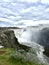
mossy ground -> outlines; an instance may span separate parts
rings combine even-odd
[[[8,48],[1,48],[0,51],[0,65],[40,65],[34,62],[25,62],[18,58],[19,59],[14,58],[10,58],[10,54],[17,52],[16,51],[12,49]],[[42,64],[41,63],[41,65],[42,65]]]

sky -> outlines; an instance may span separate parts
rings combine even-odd
[[[0,26],[4,26],[2,27],[6,26],[10,27],[8,26],[13,26],[18,27],[16,26],[21,27],[32,26],[40,24],[49,24],[49,0],[0,0]]]

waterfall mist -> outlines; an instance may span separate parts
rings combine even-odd
[[[42,53],[46,50],[45,49],[44,50],[45,46],[49,45],[49,39],[48,41],[49,37],[49,28],[45,28],[34,30],[36,29],[31,30],[33,29],[27,29],[29,28],[25,29],[24,29],[22,34],[21,35],[18,39],[18,40],[20,43],[21,44],[26,45],[33,48],[36,52],[35,52],[39,61],[42,63],[49,63],[47,61],[47,57],[44,57],[46,56]]]

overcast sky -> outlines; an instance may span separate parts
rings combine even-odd
[[[0,0],[0,26],[18,26],[22,27],[35,25],[42,24],[49,24],[49,0]]]

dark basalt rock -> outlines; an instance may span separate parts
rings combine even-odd
[[[16,50],[21,49],[28,51],[30,48],[24,45],[19,44],[18,40],[15,36],[14,31],[10,30],[0,30],[0,44],[4,46],[4,47],[18,49]]]
[[[47,56],[49,57],[49,46],[48,46],[44,48],[45,50],[43,53]]]

